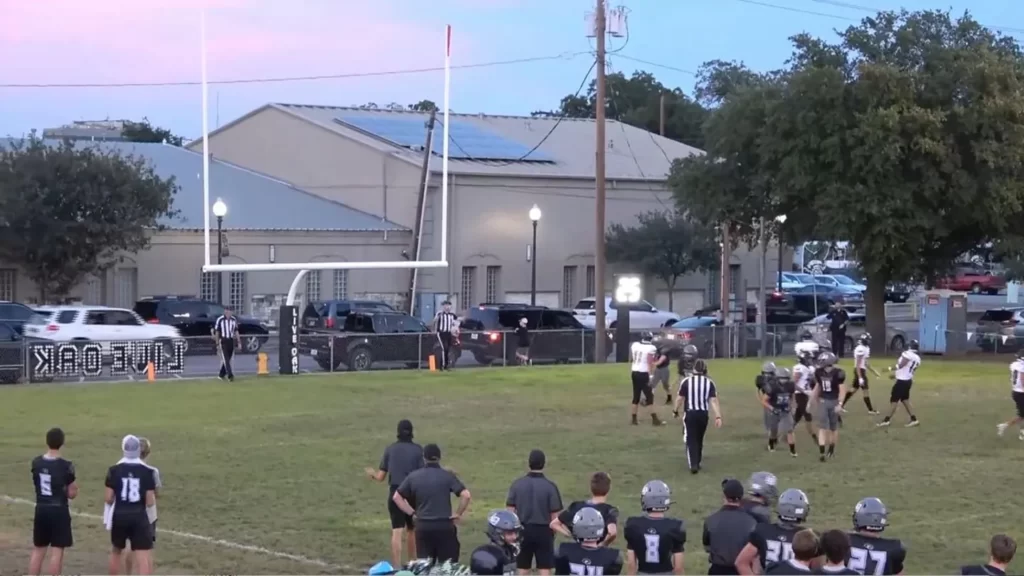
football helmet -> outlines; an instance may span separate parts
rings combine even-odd
[[[522,525],[518,517],[515,513],[505,509],[496,509],[489,514],[486,532],[489,539],[492,543],[506,550],[509,555],[514,558],[518,555],[520,547],[519,536],[522,530]]]
[[[919,342],[915,339],[911,339],[907,346],[907,350],[918,351],[919,349]]]
[[[855,530],[862,530],[874,532],[881,532],[888,526],[888,512],[883,502],[879,498],[869,497],[859,501],[855,507],[853,514],[853,525]]]
[[[644,512],[664,512],[669,509],[671,502],[671,491],[668,485],[664,482],[660,480],[650,480],[643,486],[641,494],[641,507]]]
[[[824,351],[816,358],[816,363],[819,368],[830,368],[834,366],[839,361],[835,354],[830,351]]]
[[[769,361],[762,364],[761,375],[772,375],[776,374],[777,368],[774,362]]]
[[[601,513],[597,510],[591,507],[585,507],[578,511],[573,518],[572,534],[575,539],[580,542],[599,542],[604,538],[605,532],[605,522]]]
[[[858,342],[864,345],[870,345],[872,340],[870,333],[866,332],[862,334],[858,337]]]
[[[779,519],[785,522],[796,523],[801,523],[807,520],[809,513],[809,500],[806,494],[802,490],[791,488],[783,492],[779,498],[776,511]]]
[[[641,333],[640,340],[643,343],[651,343],[653,339],[653,334],[649,331],[645,331]]]
[[[779,495],[777,485],[777,479],[775,475],[769,472],[762,471],[753,473],[747,483],[749,494],[766,499],[768,501],[774,501]]]

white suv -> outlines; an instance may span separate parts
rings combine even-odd
[[[671,312],[660,311],[644,299],[630,306],[630,313],[629,324],[630,330],[653,330],[669,325],[679,320],[681,317]],[[581,299],[575,307],[573,312],[577,320],[588,328],[594,328],[596,319],[595,304],[595,297]],[[616,325],[617,311],[612,302],[612,298],[608,297],[605,299],[606,321],[606,328],[612,328]]]
[[[178,329],[171,326],[145,323],[135,312],[127,309],[98,306],[78,306],[42,306],[34,309],[37,314],[24,326],[24,335],[28,337],[58,341],[93,341],[100,344],[106,352],[111,341],[169,340],[182,338]]]

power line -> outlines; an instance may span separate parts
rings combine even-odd
[[[680,68],[655,62],[617,53],[615,57],[638,63],[674,71],[693,76],[698,74],[694,71]]]
[[[877,8],[853,3],[844,2],[837,0],[810,0],[813,2],[826,5],[872,13],[877,13],[883,10]],[[1024,28],[980,24],[984,27],[1004,32],[1010,34],[1024,34]]]
[[[847,21],[857,21],[857,19],[843,16],[793,7],[769,3],[756,0],[736,0],[736,1],[747,4],[782,10],[791,12]]]
[[[358,72],[302,76],[245,78],[218,80],[211,80],[206,83],[212,85],[261,84],[377,77],[417,74],[444,71],[443,67],[422,68],[367,72]],[[1,83],[0,89],[64,89],[87,88],[121,88],[199,86],[202,81],[161,81],[157,82],[72,83]],[[571,60],[580,56],[590,54],[587,50],[553,55],[457,65],[452,65],[450,69],[474,69],[557,60]]]

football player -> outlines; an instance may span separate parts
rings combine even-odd
[[[746,484],[747,488],[747,494],[741,503],[741,507],[756,519],[760,523],[771,523],[771,517],[770,507],[778,496],[777,479],[775,475],[769,472],[762,471],[753,473]]]
[[[658,480],[651,480],[644,485],[641,495],[641,507],[643,515],[628,518],[625,527],[625,538],[627,545],[627,574],[682,574],[686,531],[682,520],[669,518],[665,515],[671,505],[671,490],[665,482]]]
[[[820,346],[814,339],[810,331],[805,330],[801,335],[801,340],[795,344],[795,355],[799,358],[802,354],[806,353],[810,354],[812,358],[816,358],[820,350]]]
[[[767,392],[772,386],[772,382],[777,368],[774,363],[769,361],[763,364],[760,372],[755,378],[755,393],[757,397],[758,404],[762,405],[763,411],[763,426],[767,432],[769,429],[769,420],[770,410],[765,404],[765,396]],[[774,450],[774,447],[770,445],[769,450]]]
[[[812,415],[808,408],[810,395],[814,387],[814,370],[813,366],[815,357],[809,350],[798,354],[798,361],[792,371],[795,388],[795,396],[796,406],[794,414],[794,423],[798,424],[802,419],[805,423],[806,428],[811,437],[816,441],[817,435],[814,428]]]
[[[658,353],[656,347],[652,344],[653,336],[650,332],[644,332],[641,336],[641,341],[631,344],[630,351],[632,391],[631,412],[631,425],[638,425],[638,410],[642,396],[644,400],[643,405],[649,408],[652,424],[656,426],[664,425],[653,408],[653,393],[650,386],[652,373],[655,369],[655,363]]]
[[[653,393],[654,389],[660,384],[666,394],[666,405],[672,405],[672,394],[669,385],[671,360],[668,354],[668,348],[662,340],[656,347],[657,353],[654,364],[654,372],[650,385]]]
[[[1024,350],[1018,351],[1016,360],[1010,364],[1010,381],[1012,393],[1012,398],[1015,404],[1016,412],[1016,417],[1007,422],[998,424],[997,429],[998,435],[1002,436],[1009,427],[1016,425],[1020,425],[1019,439],[1024,441]]]
[[[861,574],[888,575],[902,574],[906,557],[906,550],[900,540],[884,538],[881,535],[888,525],[888,512],[884,504],[877,498],[869,497],[858,502],[853,513],[853,522],[854,532],[850,533],[850,556],[847,562],[847,567]]]
[[[749,541],[737,557],[736,567],[739,574],[755,574],[762,573],[766,567],[782,562],[786,562],[794,557],[792,544],[794,535],[803,529],[809,513],[809,501],[806,494],[801,490],[791,488],[782,493],[779,498],[776,511],[778,523],[759,523],[750,537]]]
[[[914,427],[920,425],[910,401],[910,395],[914,374],[922,362],[918,352],[919,344],[917,340],[911,340],[908,345],[908,349],[901,354],[896,366],[890,367],[889,371],[895,373],[889,376],[896,381],[892,388],[890,398],[891,407],[890,412],[877,426],[882,427],[888,427],[899,404],[902,404],[910,417],[910,421],[905,427]]]
[[[65,550],[73,546],[72,524],[69,501],[76,498],[79,490],[74,463],[62,457],[61,450],[65,442],[65,434],[61,428],[51,428],[46,435],[47,452],[31,460],[31,469],[36,499],[33,532],[33,548],[30,558],[29,574],[40,575],[48,549],[50,553],[49,569],[52,574],[61,574]]]
[[[470,564],[471,573],[477,575],[498,575],[515,573],[516,567],[516,561],[519,551],[519,537],[522,530],[522,525],[518,517],[514,512],[499,509],[493,511],[489,514],[486,532],[489,542],[474,549],[471,555]]]
[[[681,379],[694,374],[694,365],[699,356],[699,352],[696,346],[692,344],[688,344],[683,347],[681,356],[678,365],[678,373]]]
[[[818,443],[821,462],[825,462],[827,458],[834,457],[835,447],[838,442],[841,407],[838,400],[845,394],[845,372],[836,366],[838,359],[832,352],[822,352],[817,361],[817,369],[815,375],[815,386],[812,392],[812,401],[816,406],[819,420]]]
[[[842,406],[845,410],[845,406],[858,390],[863,390],[863,401],[870,415],[877,415],[878,411],[874,410],[868,390],[869,385],[867,374],[869,370],[876,376],[880,377],[880,375],[869,363],[870,353],[871,335],[865,332],[858,340],[858,343],[853,352],[854,358],[854,380],[851,389],[847,391],[842,402]]]
[[[573,542],[565,542],[561,544],[556,555],[555,568],[555,575],[600,574],[614,576],[621,574],[623,564],[619,550],[600,546],[605,534],[605,520],[596,509],[587,507],[579,510],[574,516],[572,527]]]
[[[805,529],[796,533],[793,537],[792,547],[793,551],[793,557],[787,561],[778,563],[769,567],[765,574],[767,576],[790,576],[806,574],[813,574],[812,566],[820,554],[820,545],[818,535],[811,529]]]
[[[791,456],[797,457],[795,443],[794,422],[791,410],[795,388],[789,370],[785,368],[777,368],[774,377],[766,381],[767,389],[763,390],[761,399],[766,411],[768,432],[769,436],[768,443],[768,451],[774,451],[777,444],[780,433],[784,435],[788,444]]]

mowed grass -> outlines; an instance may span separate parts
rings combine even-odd
[[[0,493],[17,498],[32,499],[28,462],[43,449],[44,430],[58,424],[68,433],[65,454],[76,462],[82,492],[73,505],[77,513],[100,514],[105,470],[119,458],[119,441],[126,432],[147,436],[155,443],[151,462],[161,468],[165,486],[160,498],[160,527],[320,560],[324,566],[162,532],[155,557],[160,573],[364,573],[368,565],[388,557],[389,525],[385,510],[386,487],[366,479],[363,468],[376,465],[400,418],[412,419],[419,443],[438,442],[444,453],[444,464],[456,469],[475,497],[461,532],[464,554],[484,540],[483,523],[488,510],[503,506],[508,484],[525,470],[528,450],[541,447],[548,454],[548,474],[560,485],[565,502],[586,497],[589,473],[606,469],[614,479],[611,500],[625,516],[638,513],[639,490],[647,479],[664,479],[674,490],[673,512],[688,524],[687,572],[706,572],[706,557],[699,544],[702,519],[720,505],[720,479],[766,469],[778,475],[782,486],[806,490],[812,502],[810,525],[818,529],[849,528],[853,506],[860,497],[879,496],[891,508],[891,536],[903,538],[909,548],[908,573],[951,573],[959,564],[984,560],[989,536],[1000,531],[1022,539],[1024,444],[1013,435],[997,439],[994,425],[1012,415],[1007,369],[1000,364],[925,360],[913,392],[922,426],[904,430],[906,415],[899,413],[891,430],[877,430],[859,398],[851,405],[836,459],[821,465],[808,435],[800,428],[797,460],[784,450],[767,453],[752,383],[757,361],[715,361],[710,370],[720,386],[726,426],[708,433],[704,474],[688,474],[678,421],[662,428],[628,426],[628,369],[620,365],[515,369],[469,369],[451,373],[397,372],[241,380],[233,384],[211,381],[6,387],[0,391]],[[32,506],[0,502],[0,573],[19,573],[28,567]],[[96,518],[75,518],[76,545],[67,556],[67,572],[104,573],[109,538]],[[885,409],[890,381],[877,378],[873,385],[875,404]]]

